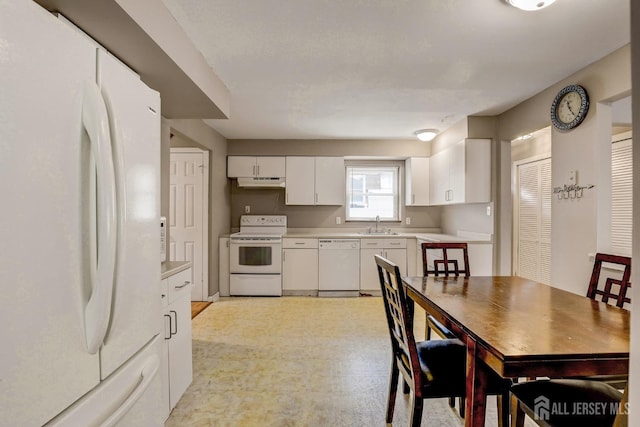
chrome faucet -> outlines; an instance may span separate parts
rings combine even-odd
[[[375,219],[376,221],[375,231],[376,233],[379,232],[379,229],[378,229],[380,221],[380,217],[378,214]]]

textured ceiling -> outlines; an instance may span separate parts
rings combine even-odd
[[[628,0],[561,0],[538,12],[524,12],[506,5],[503,0],[162,0],[232,94],[230,120],[206,120],[209,124],[229,139],[297,139],[412,138],[413,131],[422,128],[445,129],[467,115],[492,115],[500,113],[630,42]]]

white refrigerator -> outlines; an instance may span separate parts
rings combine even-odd
[[[138,76],[80,31],[30,0],[0,1],[0,232],[0,285],[0,426],[162,426],[160,363],[161,329],[159,201],[160,193],[160,95],[143,84]]]

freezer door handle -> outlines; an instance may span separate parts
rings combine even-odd
[[[158,356],[155,354],[149,357],[142,369],[139,377],[135,378],[137,384],[133,390],[120,406],[99,426],[101,427],[114,427],[122,417],[127,414],[131,408],[139,399],[149,387],[159,369],[160,362]],[[129,390],[131,387],[127,387],[123,390]]]
[[[96,83],[88,80],[84,85],[82,112],[82,123],[89,137],[96,165],[96,183],[97,193],[96,228],[92,227],[91,238],[92,255],[91,276],[93,287],[92,293],[85,308],[85,330],[87,350],[90,354],[95,354],[102,344],[109,325],[115,271],[117,231],[117,201],[115,172],[108,114],[104,100]]]

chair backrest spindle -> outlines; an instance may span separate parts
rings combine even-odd
[[[629,281],[631,272],[631,258],[629,257],[600,253],[596,253],[594,265],[587,293],[587,297],[593,299],[600,299],[603,303],[608,303],[610,298],[616,301],[616,306],[623,308],[625,303],[630,303],[631,301],[627,294],[628,289],[631,285]],[[603,262],[606,270],[606,264],[611,264],[619,266],[623,268],[620,278],[606,277],[603,284]]]

